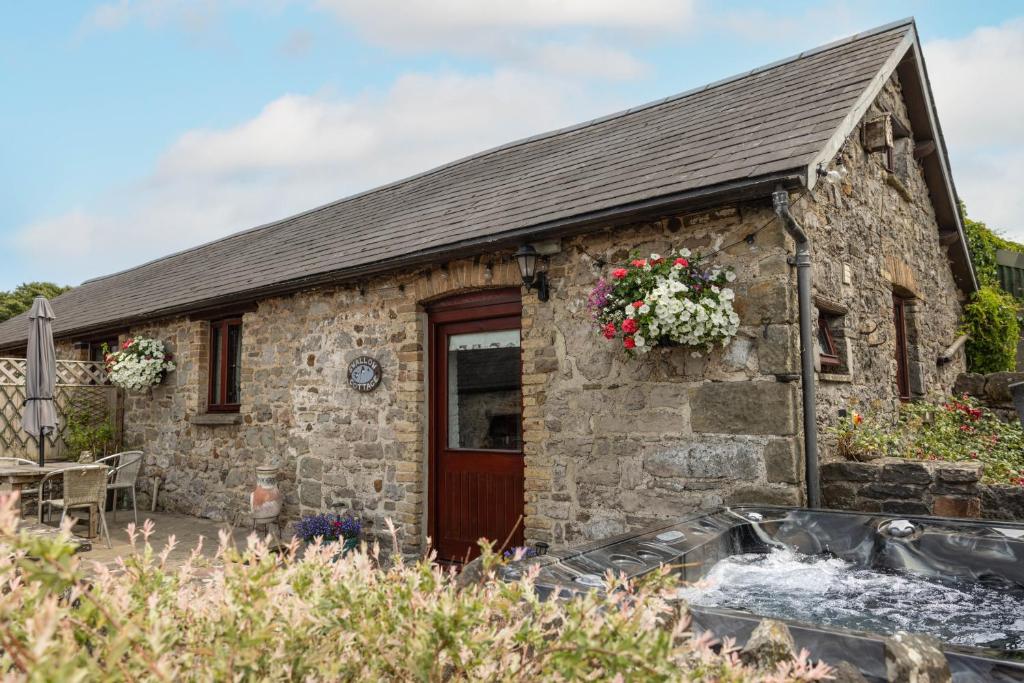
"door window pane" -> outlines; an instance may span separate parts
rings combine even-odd
[[[448,448],[492,450],[521,450],[521,393],[520,336],[519,329],[450,335],[448,339]]]

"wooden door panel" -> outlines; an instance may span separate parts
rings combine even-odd
[[[519,459],[519,466],[504,468],[508,471],[482,471],[471,464],[462,467],[448,463],[442,465],[438,492],[440,517],[440,534],[437,544],[440,557],[451,560],[462,560],[478,555],[478,540],[482,537],[494,542],[496,548],[505,542],[513,530],[510,546],[522,545],[522,525],[518,524],[524,498],[522,456],[512,456]]]
[[[524,502],[524,466],[521,448],[522,420],[521,369],[519,334],[522,313],[518,290],[503,290],[490,294],[477,293],[467,298],[465,307],[456,302],[445,302],[430,312],[431,382],[430,460],[431,472],[430,514],[429,525],[438,555],[442,560],[465,561],[479,554],[478,539],[486,538],[499,548],[511,535],[510,545],[521,545],[523,537],[521,520]],[[499,339],[498,346],[487,343]]]

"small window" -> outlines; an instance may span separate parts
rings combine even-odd
[[[848,374],[849,370],[846,354],[844,323],[844,315],[831,310],[818,307],[817,338],[819,357],[820,371],[827,374],[842,375]]]
[[[209,398],[208,407],[209,412],[238,412],[240,404],[240,380],[242,320],[236,318],[210,322]]]
[[[91,341],[89,343],[89,360],[93,362],[104,362],[105,358],[104,347],[105,345],[109,352],[117,351],[119,347],[119,340],[116,336],[111,338]]]
[[[820,363],[824,372],[832,371],[841,367],[842,363],[827,315],[823,313],[818,317],[818,340],[820,351]]]
[[[907,298],[893,294],[893,303],[894,321],[896,336],[896,346],[895,351],[897,371],[896,381],[899,399],[906,401],[911,398],[909,367],[909,358],[906,313]]]

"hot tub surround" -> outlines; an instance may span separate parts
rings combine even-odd
[[[543,598],[566,598],[583,591],[602,589],[604,574],[609,570],[637,578],[667,563],[689,585],[702,579],[722,560],[746,553],[766,553],[780,547],[806,556],[831,558],[856,570],[873,570],[912,580],[958,581],[1024,604],[1024,524],[971,522],[930,517],[896,516],[759,506],[727,508],[620,536],[509,565],[505,570],[507,579],[521,576],[527,563],[541,566],[535,583]],[[845,661],[855,664],[869,680],[887,680],[886,653],[890,646],[884,635],[822,626],[786,617],[797,648],[807,647],[813,657],[835,664]],[[1024,680],[1024,664],[1017,653],[947,644],[942,647],[957,681]],[[745,642],[761,619],[761,615],[733,607],[691,607],[695,627]],[[1024,627],[1011,636],[1017,641],[1024,637]]]
[[[981,518],[1000,520],[1024,520],[1024,485],[986,484],[981,481],[982,466],[976,463],[910,460],[901,458],[883,458],[866,462],[839,461],[823,464],[822,471],[824,505],[831,508],[877,513],[906,514],[931,514],[944,517]]]

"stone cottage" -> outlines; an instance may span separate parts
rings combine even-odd
[[[893,411],[901,400],[949,389],[964,365],[961,355],[939,358],[954,340],[961,302],[976,286],[915,26],[910,20],[878,28],[742,75],[616,114],[499,147],[401,181],[84,284],[52,301],[61,356],[97,358],[102,344],[140,335],[158,338],[172,347],[179,367],[154,389],[124,399],[125,440],[146,452],[144,476],[161,478],[160,506],[209,518],[231,518],[246,507],[256,465],[278,464],[289,520],[310,511],[355,511],[379,534],[387,517],[396,523],[405,552],[423,552],[428,542],[446,559],[463,559],[478,537],[558,546],[601,537],[702,508],[741,502],[799,504],[806,498],[795,245],[773,209],[772,191],[785,190],[794,216],[811,240],[817,423],[827,427],[848,401],[865,398]],[[686,246],[736,270],[735,303],[741,326],[731,345],[706,354],[664,347],[634,359],[598,335],[584,304],[596,280],[635,251],[665,253]],[[28,321],[20,316],[0,325],[0,354],[15,355],[24,349]],[[527,244],[539,253],[538,275],[528,289],[514,253]]]

